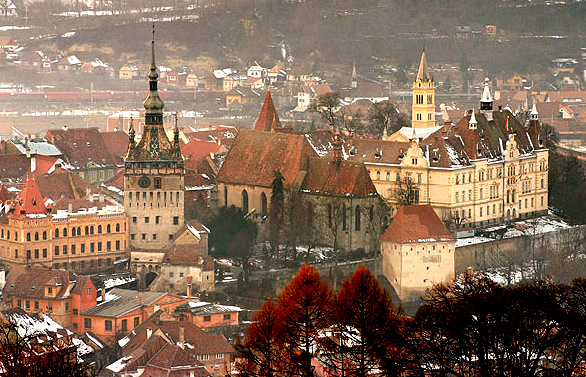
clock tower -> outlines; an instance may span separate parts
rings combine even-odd
[[[143,104],[145,109],[145,127],[139,142],[135,142],[135,131],[131,123],[129,133],[129,144],[125,159],[124,196],[124,206],[128,217],[129,227],[130,247],[134,249],[158,251],[167,249],[171,244],[174,235],[184,224],[184,164],[179,145],[179,134],[175,123],[174,140],[170,141],[166,135],[163,126],[163,112],[164,104],[157,91],[158,78],[157,69],[155,64],[154,27],[151,45],[152,58],[149,75],[149,94]]]

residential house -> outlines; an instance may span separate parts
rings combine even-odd
[[[504,78],[497,78],[497,90],[510,91],[518,91],[523,90],[526,84],[526,80],[518,74],[516,72],[513,76]]]
[[[198,80],[198,76],[193,72],[189,72],[191,73],[187,74],[186,79],[185,86],[197,88],[198,86],[199,81]]]
[[[59,149],[72,170],[88,183],[102,183],[112,178],[115,173],[117,168],[122,166],[123,162],[122,158],[126,151],[127,145],[127,135],[122,131],[118,131],[110,133],[101,133],[97,127],[87,128],[74,128],[70,129],[65,127],[61,129],[53,129],[48,131],[45,138]]]
[[[238,86],[231,90],[226,93],[226,106],[230,107],[236,104],[242,105],[255,104],[260,102],[260,98],[261,94],[253,89],[248,87]]]
[[[236,306],[218,304],[202,301],[191,301],[177,307],[174,314],[179,317],[181,321],[185,321],[193,323],[202,328],[209,328],[231,326],[236,326],[240,324],[239,318],[239,314],[242,310],[240,307]]]
[[[266,77],[267,71],[267,69],[262,67],[256,61],[253,65],[248,68],[247,72],[247,76],[250,78],[262,78]]]
[[[103,296],[98,304],[80,311],[79,331],[86,332],[90,331],[106,344],[111,345],[118,339],[128,334],[146,320],[154,313],[161,310],[171,314],[177,306],[187,302],[187,298],[169,293],[130,290],[114,288]]]
[[[160,343],[155,348],[159,351],[166,344],[176,345],[187,352],[205,366],[208,372],[215,376],[225,376],[231,374],[233,358],[235,350],[222,335],[211,335],[193,323],[180,321],[161,311],[157,311],[125,337],[118,342],[122,348],[122,358],[118,360],[125,365],[121,370],[132,371],[140,369],[151,356],[144,356],[144,350],[149,348],[149,344]],[[154,355],[157,351],[153,350],[149,355]],[[112,370],[110,365],[107,369]]]
[[[81,312],[96,305],[97,290],[89,277],[80,276],[61,269],[39,268],[20,265],[13,265],[6,278],[6,284],[3,291],[4,307],[19,308],[30,314],[41,313],[48,315],[61,325],[72,329],[77,332]]]

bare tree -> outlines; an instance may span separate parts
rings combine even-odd
[[[339,93],[335,92],[328,92],[318,96],[316,101],[314,110],[320,114],[328,123],[331,127],[335,127],[336,123],[338,117],[337,112],[339,110],[341,99]]]
[[[369,108],[367,116],[370,131],[378,138],[381,138],[386,130],[389,135],[399,130],[401,127],[408,126],[408,117],[404,114],[399,112],[393,103],[387,100],[372,104]]]
[[[420,191],[418,186],[411,178],[407,176],[397,182],[395,187],[391,189],[391,198],[400,206],[414,204],[418,204]]]

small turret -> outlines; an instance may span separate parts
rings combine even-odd
[[[480,102],[480,112],[485,115],[488,121],[493,120],[492,116],[493,106],[493,98],[490,91],[490,79],[487,77],[485,81],[483,93]]]
[[[532,108],[530,114],[530,120],[535,121],[539,120],[539,115],[536,106],[536,102],[534,102],[532,106]]]
[[[472,130],[476,130],[478,125],[478,123],[476,119],[474,109],[473,109],[471,113],[470,119],[469,122],[469,129]]]
[[[357,87],[357,75],[355,63],[353,65],[351,80],[351,87],[352,89],[356,89]]]

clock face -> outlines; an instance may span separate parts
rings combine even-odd
[[[149,187],[151,182],[149,178],[144,176],[138,179],[138,185],[142,188],[147,188]]]

